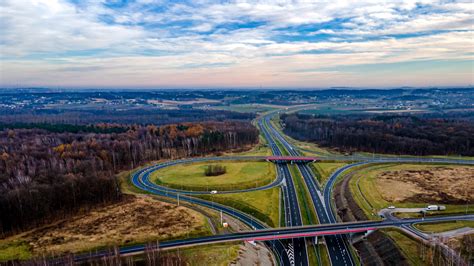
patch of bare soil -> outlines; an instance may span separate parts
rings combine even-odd
[[[375,231],[366,238],[359,241],[353,245],[357,250],[360,257],[364,265],[409,265],[406,258],[403,255],[392,240],[380,231]],[[349,186],[349,181],[354,176],[354,172],[344,177],[342,181],[338,183],[334,190],[335,201],[339,217],[345,222],[361,220],[367,220],[367,217],[362,209],[358,206],[351,193]]]
[[[254,245],[247,242],[244,242],[239,251],[239,255],[236,262],[230,263],[230,265],[238,265],[236,266],[245,265],[275,265],[270,251],[267,247],[260,243]]]
[[[86,214],[62,221],[53,225],[29,232],[21,237],[31,246],[33,253],[38,254],[56,254],[66,252],[74,252],[91,249],[102,246],[121,245],[129,243],[152,241],[162,239],[179,237],[188,233],[202,233],[206,231],[204,218],[196,211],[156,200],[148,196],[127,196],[124,201],[92,211]]]
[[[376,184],[384,199],[389,202],[415,202],[413,203],[439,202],[449,204],[460,204],[474,200],[474,172],[474,168],[470,167],[443,167],[431,168],[427,170],[407,170],[387,171],[380,174],[376,180]]]

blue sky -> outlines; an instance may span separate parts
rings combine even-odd
[[[474,27],[474,4],[470,1],[302,1],[176,1],[144,0],[126,1],[34,0],[4,0],[0,10],[0,86],[104,87],[314,87],[346,86],[359,87],[436,86],[464,86],[473,84]]]

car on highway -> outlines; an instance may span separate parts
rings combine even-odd
[[[209,193],[212,194],[217,194],[217,190],[213,190]]]
[[[389,206],[388,209],[395,209],[395,206]]]

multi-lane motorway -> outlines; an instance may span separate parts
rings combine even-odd
[[[220,211],[240,220],[251,227],[254,231],[171,241],[160,243],[160,248],[169,248],[230,241],[247,240],[264,241],[272,251],[280,265],[309,265],[305,238],[317,236],[324,236],[328,252],[332,265],[356,265],[351,255],[350,246],[345,235],[388,227],[411,228],[414,223],[421,222],[421,219],[372,221],[352,223],[337,223],[332,204],[331,196],[332,188],[337,178],[346,170],[359,165],[378,162],[432,162],[474,164],[474,161],[464,160],[417,158],[369,157],[359,156],[355,157],[337,156],[330,156],[325,159],[333,159],[357,161],[337,170],[330,176],[326,184],[323,188],[316,180],[310,168],[304,164],[296,164],[308,190],[312,202],[321,225],[313,226],[302,226],[302,216],[294,183],[294,178],[299,178],[292,175],[287,164],[283,163],[276,163],[277,177],[273,182],[265,186],[242,190],[232,191],[219,191],[219,193],[238,193],[271,188],[277,186],[281,187],[283,195],[284,224],[282,228],[268,229],[267,225],[248,214],[224,205],[194,197],[200,194],[209,194],[209,191],[187,191],[161,186],[150,181],[150,173],[162,168],[182,163],[205,161],[232,160],[265,160],[263,156],[244,157],[238,156],[231,157],[210,157],[171,161],[144,168],[132,174],[132,183],[142,190],[153,194],[183,201]],[[273,126],[269,118],[277,113],[272,113],[258,119],[257,123],[274,155],[279,156],[286,154],[293,156],[300,156],[299,152]],[[463,216],[433,217],[423,221],[446,221],[463,219],[474,220],[474,215]],[[130,254],[143,251],[145,247],[140,245],[119,249],[122,254]],[[79,255],[74,258],[79,261],[87,259],[87,255]],[[104,256],[99,252],[96,256]]]
[[[320,187],[316,180],[312,171],[306,164],[298,164],[297,166],[304,180],[320,223],[322,224],[329,223],[336,223],[337,221],[331,197],[334,184],[339,176],[345,171],[351,168],[370,163],[381,162],[427,162],[432,163],[437,162],[446,163],[469,164],[474,164],[474,162],[469,160],[462,160],[435,158],[422,158],[404,157],[400,158],[388,157],[378,157],[350,156],[352,157],[340,156],[328,156],[328,159],[359,160],[359,162],[349,164],[335,171],[329,178],[322,193]],[[325,237],[326,244],[332,265],[356,265],[350,251],[350,245],[344,235],[331,235]],[[274,128],[270,120],[273,114],[262,117],[268,127],[270,132],[291,156],[300,156],[297,148],[293,146],[282,136],[278,130]],[[411,224],[400,226],[418,235],[418,233]]]
[[[331,208],[328,209],[330,201],[322,197],[322,193],[311,169],[305,164],[296,164],[307,188],[317,215],[321,224],[331,223],[335,223],[336,221]],[[325,237],[325,241],[330,259],[333,265],[356,265],[353,259],[346,239],[341,235],[331,235]],[[299,152],[271,125],[270,116],[265,116],[263,119],[265,120],[272,133],[291,156],[300,156]],[[292,178],[298,178],[297,176]]]
[[[371,230],[375,230],[381,228],[407,226],[423,221],[419,218],[413,219],[375,221],[369,221],[318,225],[280,228],[241,232],[230,234],[208,236],[196,238],[166,241],[160,243],[160,249],[166,249],[208,244],[239,241],[265,241],[281,239],[296,239],[304,237],[325,236],[331,235],[352,234],[362,233]],[[466,220],[474,220],[474,215],[464,215],[460,216],[440,217],[431,217],[423,220],[427,222]],[[120,253],[126,255],[145,251],[145,245],[133,245],[135,246],[124,247],[120,248]],[[92,257],[102,257],[107,255],[109,251],[104,251],[93,254],[76,255],[74,260],[79,261],[89,259]],[[279,241],[273,241],[275,244]]]
[[[302,220],[300,206],[296,192],[293,179],[287,164],[277,164],[277,174],[283,177],[283,185],[282,187],[284,203],[285,225],[287,226],[302,226]],[[305,238],[296,238],[287,243],[287,253],[290,259],[291,264],[298,265],[309,265]],[[282,156],[283,153],[275,140],[275,135],[268,131],[268,128],[272,128],[268,120],[268,115],[258,120],[258,125],[269,145],[274,156]]]

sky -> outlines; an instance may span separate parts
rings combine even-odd
[[[469,86],[474,84],[474,1],[386,1],[380,0],[330,1],[182,1],[138,0],[134,1],[42,0],[0,0],[0,87],[117,87],[122,88],[209,87],[270,87],[321,88],[338,86],[357,87],[444,86]]]

